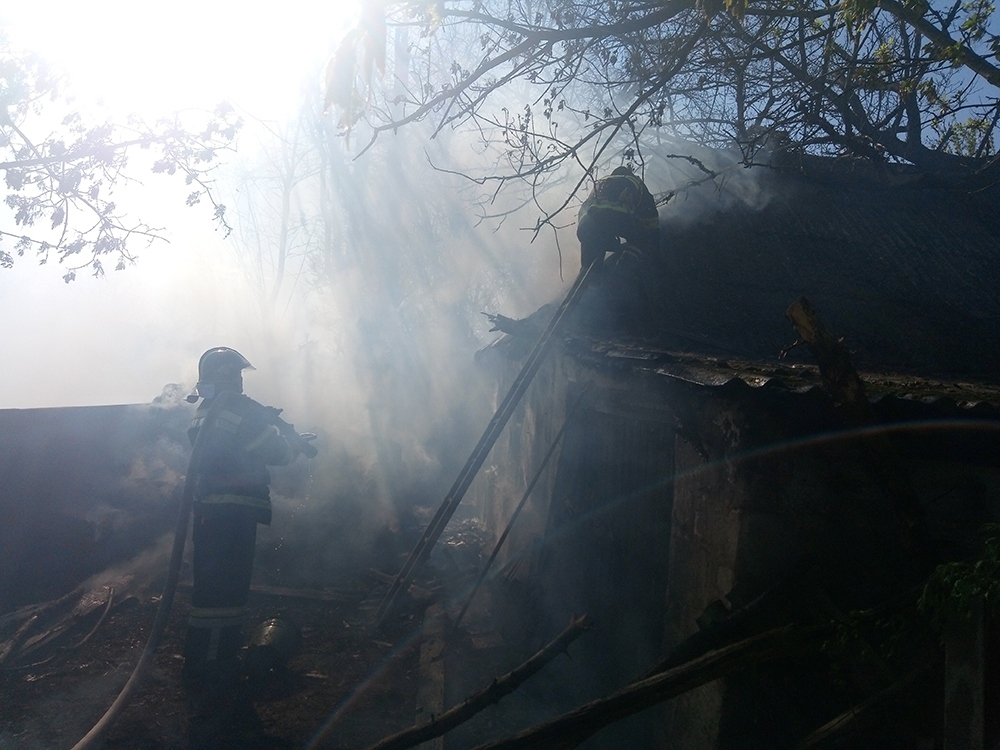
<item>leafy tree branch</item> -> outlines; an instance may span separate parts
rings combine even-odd
[[[135,182],[140,174],[158,173],[181,176],[189,189],[185,203],[192,206],[206,199],[212,204],[214,219],[223,231],[230,231],[224,208],[213,196],[212,175],[222,153],[230,149],[242,122],[229,105],[221,105],[212,112],[179,114],[150,123],[133,116],[126,122],[92,121],[62,95],[59,82],[37,58],[10,50],[0,37],[0,172],[3,176],[4,200],[14,224],[0,223],[0,267],[11,268],[17,257],[32,256],[41,264],[54,258],[65,267],[64,280],[71,281],[85,268],[97,277],[104,274],[107,261],[120,270],[135,261],[135,246],[165,239],[164,230],[130,217],[114,200],[115,189]]]
[[[646,152],[654,143],[689,142],[703,147],[739,147],[750,164],[764,143],[782,142],[784,151],[912,164],[927,172],[960,178],[994,170],[996,128],[1000,118],[1000,38],[991,32],[994,9],[986,0],[955,2],[899,0],[665,0],[661,2],[574,2],[554,0],[530,6],[498,0],[456,0],[431,4],[387,4],[379,33],[352,35],[331,59],[327,103],[347,132],[366,129],[371,144],[382,135],[431,117],[435,136],[445,127],[480,135],[486,147],[499,147],[504,158],[484,181],[537,184],[538,176],[555,177],[563,167],[587,171]],[[363,61],[388,57],[392,75],[380,80]],[[394,49],[386,48],[388,28],[398,30]],[[575,176],[578,190],[587,181]]]

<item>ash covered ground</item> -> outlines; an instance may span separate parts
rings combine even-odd
[[[285,666],[252,685],[253,704],[267,738],[266,748],[365,748],[391,734],[413,726],[417,717],[425,611],[430,605],[459,601],[477,575],[484,540],[469,523],[446,532],[433,559],[378,628],[372,618],[392,576],[359,562],[355,569],[341,569],[317,588],[312,580],[308,589],[267,569],[256,570],[245,635],[252,636],[256,624],[277,617],[302,634],[298,648]],[[20,608],[0,616],[0,643],[15,644],[0,671],[0,748],[70,748],[96,723],[121,689],[142,652],[157,611],[163,582],[151,574],[148,584],[134,570],[130,575],[89,588],[76,589],[60,599]],[[103,747],[114,750],[186,747],[186,707],[180,678],[182,645],[190,601],[183,575],[166,632],[147,678],[106,737]],[[508,593],[512,585],[501,576],[484,588],[445,650],[445,707],[458,703],[525,659],[514,607],[506,606],[503,620],[494,620],[491,610],[501,588]],[[539,693],[522,689],[445,737],[444,748],[465,748],[503,737],[539,719]],[[39,616],[22,635],[16,631],[35,615]]]

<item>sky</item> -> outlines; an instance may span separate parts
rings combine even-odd
[[[63,284],[59,265],[37,266],[26,259],[0,274],[0,316],[4,332],[0,386],[0,408],[149,402],[167,382],[194,383],[197,357],[204,348],[226,342],[253,348],[247,325],[256,304],[206,210],[183,207],[184,186],[150,178],[132,198],[143,220],[166,229],[170,243],[160,242],[141,252],[139,265],[95,281],[82,273],[75,283]],[[277,7],[228,2],[158,4],[126,2],[61,2],[5,4],[0,22],[14,45],[35,51],[70,74],[72,90],[80,103],[98,102],[115,117],[134,112],[151,118],[189,107],[212,107],[224,98],[237,106],[253,128],[255,118],[279,118],[294,105],[298,82],[321,61],[352,18],[351,2],[292,2]]]
[[[307,347],[336,350],[340,339],[356,334],[353,313],[326,302],[323,322],[311,318],[315,306],[298,299],[281,311],[280,332],[260,328],[260,293],[249,285],[236,259],[239,231],[227,243],[217,231],[206,206],[189,209],[182,204],[187,190],[180,180],[143,175],[141,185],[122,190],[122,199],[149,225],[165,227],[167,239],[139,252],[138,265],[97,280],[82,273],[68,286],[58,263],[40,267],[25,256],[10,270],[0,270],[0,322],[4,335],[0,359],[0,409],[149,402],[169,383],[194,386],[198,356],[210,346],[227,345],[237,348],[259,367],[246,379],[248,392],[266,402],[294,406],[293,384],[271,372],[278,345],[297,357]],[[0,22],[14,45],[37,52],[70,74],[72,90],[81,106],[96,101],[116,118],[134,111],[150,119],[186,107],[211,107],[224,99],[234,104],[247,123],[238,143],[245,173],[268,129],[294,111],[301,85],[322,85],[317,73],[357,11],[351,2],[299,2],[268,7],[223,2],[158,4],[57,2],[8,5],[0,13]],[[524,316],[551,299],[562,283],[553,250],[531,240],[510,221],[501,236],[483,226],[484,242],[516,254],[545,265],[545,276],[520,284],[535,287],[534,293],[513,292],[517,304],[497,311]],[[490,262],[455,248],[454,278],[443,281],[429,304],[451,304]],[[343,387],[350,364],[339,360],[331,373]],[[407,140],[405,147],[424,161],[422,144]],[[442,342],[427,341],[427,350],[445,356]]]
[[[0,12],[0,22],[13,40],[33,49],[72,73],[75,89],[84,95],[100,95],[114,109],[147,113],[166,112],[189,106],[211,106],[224,97],[261,116],[290,105],[295,91],[288,84],[317,61],[326,58],[332,42],[341,36],[354,18],[358,1],[316,2],[312,0],[288,0],[280,4],[241,3],[224,0],[147,3],[100,0],[84,3],[67,0],[51,0],[45,3],[7,3]]]

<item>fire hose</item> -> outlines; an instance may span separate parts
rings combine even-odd
[[[96,745],[118,717],[145,677],[162,640],[169,617],[179,580],[191,512],[193,505],[196,478],[200,469],[203,435],[209,430],[199,429],[193,444],[176,523],[173,543],[167,578],[151,631],[139,660],[124,687],[106,712],[84,737],[73,746],[72,750],[86,750]],[[296,433],[292,425],[278,417],[279,410],[271,409],[269,416],[279,431],[293,446],[295,450],[311,458],[317,455],[317,449],[309,441],[316,435]],[[203,424],[208,425],[226,399],[218,398],[207,410]]]
[[[200,462],[203,436],[208,430],[199,430],[193,444],[174,533],[174,537],[167,579],[151,631],[139,660],[128,680],[112,704],[101,718],[82,739],[73,746],[72,750],[85,750],[94,746],[118,717],[144,678],[159,646],[168,621],[179,579],[191,511],[193,504],[195,484]],[[206,414],[206,424],[219,408],[222,398],[213,403]]]

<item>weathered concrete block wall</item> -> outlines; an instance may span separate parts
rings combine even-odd
[[[586,388],[575,428],[572,424],[516,528],[500,564],[535,546],[531,567],[518,569],[540,587],[544,605],[561,625],[569,611],[600,613],[608,627],[603,652],[618,664],[611,668],[579,658],[564,677],[579,686],[604,669],[603,688],[627,675],[641,659],[618,643],[639,634],[646,620],[661,621],[663,654],[700,630],[698,621],[713,607],[723,616],[770,590],[787,591],[791,585],[810,589],[842,612],[868,608],[897,593],[909,565],[881,468],[874,468],[865,442],[847,431],[823,391],[793,392],[735,384],[719,387],[697,386],[557,350],[543,367],[472,488],[476,506],[494,537],[500,534],[576,396]],[[946,411],[930,405],[913,413],[887,403],[878,418],[887,423],[898,472],[911,482],[923,507],[930,543],[968,555],[984,522],[1000,519],[1000,462],[985,439],[996,432],[971,432]],[[797,712],[788,710],[798,692],[817,684],[817,674],[830,666],[821,658],[771,666],[715,682],[673,700],[660,710],[659,746],[711,750],[746,747],[751,734],[763,743],[752,747],[792,746],[830,717],[837,698],[824,693]],[[607,512],[604,524],[593,522],[603,511],[592,503],[623,494],[614,489],[622,476],[642,474],[667,454],[655,447],[676,429],[672,468],[658,476],[675,473],[671,492],[649,497],[639,516]],[[499,401],[520,369],[521,359],[490,352]],[[669,521],[660,524],[656,511],[672,500]],[[664,538],[656,544],[650,529],[660,529]],[[914,426],[891,426],[901,419]]]
[[[652,423],[675,423],[667,394],[646,379],[628,380],[588,366],[557,350],[545,360],[468,492],[467,506],[477,513],[494,539],[498,538],[564,424],[570,411],[577,407],[579,415],[589,411]],[[495,564],[500,567],[531,550],[536,550],[550,523],[551,505],[565,446],[565,437],[555,448]],[[529,347],[523,342],[506,340],[507,346],[494,347],[480,353],[480,364],[486,376],[496,382],[492,412],[496,409],[521,369]],[[621,448],[620,463],[627,463],[629,446]],[[528,567],[518,568],[518,575],[528,574]]]
[[[900,583],[912,569],[891,500],[870,455],[854,434],[837,429],[823,434],[831,415],[816,404],[788,395],[778,408],[747,398],[740,402],[708,399],[697,432],[708,458],[679,438],[667,600],[666,651],[698,631],[697,620],[717,598],[723,604],[722,612],[739,609],[767,591],[809,593],[843,613],[875,606],[899,593]],[[763,668],[706,686],[668,703],[665,735],[672,744],[697,749],[792,746],[827,719],[818,692],[809,710],[789,711],[796,698],[795,688],[815,684],[816,672],[800,663],[779,666],[777,679]],[[911,484],[924,510],[925,543],[944,549],[974,549],[983,523],[1000,519],[1000,485],[996,457],[972,455],[960,430],[953,433],[925,422],[900,432],[909,437],[893,441],[892,470]],[[821,657],[814,667],[825,669]]]
[[[134,557],[173,531],[191,451],[187,432],[195,407],[183,401],[183,390],[167,386],[164,395],[151,404],[11,410],[0,410],[0,578],[0,611],[63,594],[93,574]],[[259,527],[255,581],[320,587],[337,571],[373,560],[382,518],[370,511],[370,475],[354,455],[322,433],[316,442],[321,454],[311,462],[302,457],[288,466],[270,467],[274,523]]]
[[[698,619],[714,601],[725,599],[732,589],[736,569],[741,517],[739,510],[744,501],[744,487],[734,479],[735,464],[722,460],[709,460],[701,456],[684,438],[677,437],[675,451],[675,487],[665,603],[664,653],[668,652],[699,630]],[[724,693],[724,682],[715,681],[685,694],[668,703],[665,710],[667,746],[709,750],[716,747]]]

